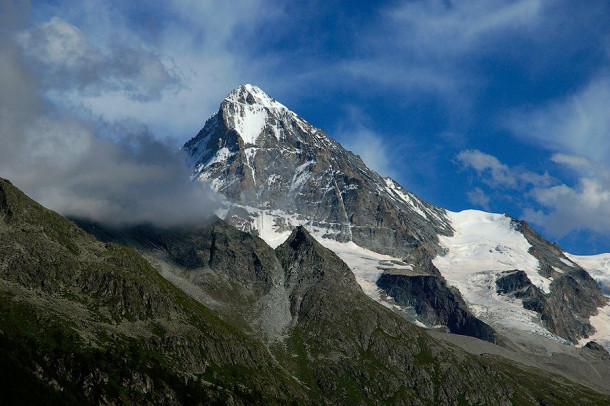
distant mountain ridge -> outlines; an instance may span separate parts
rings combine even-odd
[[[486,323],[498,330],[516,328],[575,343],[593,334],[595,329],[588,320],[608,303],[595,280],[576,263],[570,260],[556,247],[534,232],[527,224],[497,215],[490,221],[487,214],[475,211],[452,213],[423,201],[391,179],[382,177],[367,167],[358,156],[346,150],[323,131],[314,127],[254,85],[242,85],[230,93],[196,136],[184,145],[183,151],[193,168],[193,179],[209,182],[226,200],[225,209],[219,213],[220,217],[242,230],[257,234],[274,247],[282,243],[295,227],[303,225],[317,238],[340,255],[350,266],[360,284],[370,296],[387,305],[400,307],[407,317],[430,326],[445,325],[452,331],[494,341],[495,333],[486,330]],[[530,289],[529,297],[505,289],[508,270],[525,271],[522,289]],[[488,237],[477,232],[477,223],[484,229],[489,225],[497,234]],[[483,251],[475,258],[472,253],[484,247],[493,254],[487,263]],[[394,260],[376,261],[373,253],[390,255]],[[422,294],[422,283],[435,291]],[[357,246],[373,252],[364,257]],[[474,293],[472,287],[484,292],[484,296]]]

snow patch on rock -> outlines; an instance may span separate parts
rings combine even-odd
[[[551,279],[543,277],[538,273],[539,261],[527,252],[531,245],[518,230],[514,228],[512,219],[508,216],[473,210],[467,210],[457,213],[448,211],[447,215],[455,232],[452,237],[440,236],[440,242],[446,250],[446,255],[436,257],[433,262],[450,285],[457,288],[475,316],[496,327],[527,331],[558,340],[562,340],[542,327],[539,315],[532,311],[524,309],[521,300],[503,295],[497,293],[496,281],[503,271],[520,270],[525,272],[532,283],[546,293],[550,292]]]

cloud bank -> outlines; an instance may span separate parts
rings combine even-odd
[[[561,182],[545,173],[541,174],[526,170],[521,167],[510,167],[502,163],[495,157],[477,150],[467,150],[459,153],[457,159],[462,166],[474,170],[481,181],[492,189],[505,194],[505,198],[515,194],[523,196],[522,202],[525,206],[520,216],[541,227],[555,238],[561,238],[570,233],[585,230],[591,230],[602,235],[610,236],[610,172],[605,166],[596,164],[581,156],[558,154],[553,155],[552,160],[566,170],[574,172],[578,179],[575,185],[571,186]],[[470,201],[485,208],[490,203],[482,188],[476,188],[469,192]]]
[[[188,172],[176,147],[155,137],[140,123],[133,121],[108,122],[91,114],[86,118],[72,110],[51,103],[44,96],[50,91],[75,86],[86,91],[105,88],[112,81],[112,88],[139,99],[154,97],[165,87],[176,83],[150,54],[136,55],[132,58],[122,58],[118,55],[103,55],[88,46],[79,35],[78,29],[55,18],[31,31],[22,31],[19,25],[0,31],[0,131],[2,143],[0,150],[0,176],[6,177],[44,205],[66,215],[84,217],[113,224],[148,222],[163,225],[191,224],[206,221],[215,208],[215,197],[204,184],[188,182]],[[48,75],[41,76],[36,69],[30,69],[32,61],[48,71]],[[23,21],[17,9],[11,9],[12,17],[17,21]],[[150,75],[141,75],[150,63],[153,67]],[[106,62],[110,59],[122,60],[115,64]],[[65,83],[71,77],[73,82]]]

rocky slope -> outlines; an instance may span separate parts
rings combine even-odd
[[[0,369],[3,383],[0,387],[0,401],[4,404],[134,404],[194,404],[214,402],[244,404],[255,402],[283,402],[308,399],[307,391],[284,372],[261,342],[250,338],[163,278],[135,251],[118,245],[101,243],[69,221],[33,202],[7,181],[0,180]]]
[[[281,246],[274,250],[257,237],[237,230],[219,219],[208,226],[166,230],[146,226],[123,229],[111,229],[81,221],[82,225],[104,239],[118,241],[136,247],[167,277],[203,303],[208,303],[229,322],[265,343],[288,374],[308,390],[308,402],[342,404],[504,404],[517,403],[522,404],[578,402],[586,391],[562,378],[515,363],[485,356],[473,356],[433,338],[398,315],[367,297],[358,285],[352,272],[340,258],[320,244],[302,227],[297,228]],[[588,393],[583,402],[605,400],[605,396]]]

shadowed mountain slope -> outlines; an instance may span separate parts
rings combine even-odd
[[[251,339],[163,278],[136,252],[129,248],[101,243],[69,221],[37,204],[5,180],[0,180],[0,344],[1,373],[9,383],[20,377],[14,386],[1,385],[0,397],[7,400],[19,399],[21,403],[46,403],[47,396],[59,403],[158,403],[171,404],[279,402],[307,398],[306,391],[283,372],[261,342]]]
[[[605,398],[553,375],[501,359],[471,355],[457,348],[432,338],[397,314],[375,302],[363,293],[349,268],[331,251],[323,247],[302,227],[295,229],[287,241],[274,251],[257,237],[238,231],[219,219],[209,225],[188,230],[160,230],[143,232],[148,226],[108,232],[82,222],[87,229],[96,229],[97,235],[113,235],[115,240],[130,241],[168,277],[203,302],[208,303],[229,322],[264,342],[284,369],[308,391],[308,398],[312,403],[399,404],[453,404],[466,403],[502,404],[513,401],[523,404],[576,402],[575,392],[590,402]],[[182,260],[176,252],[183,252],[188,261]],[[231,262],[220,258],[239,259]]]

